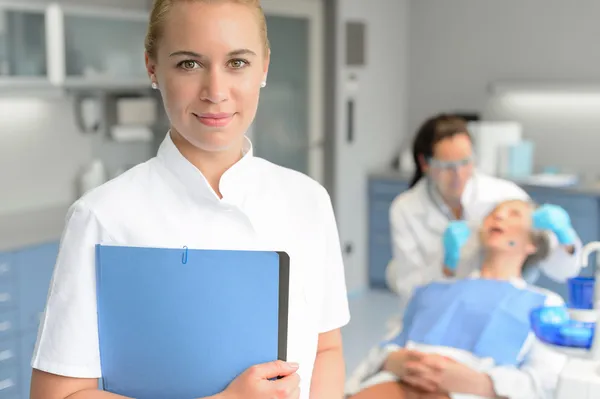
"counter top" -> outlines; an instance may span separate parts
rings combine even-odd
[[[68,208],[68,204],[63,206],[56,206],[42,209],[23,211],[19,213],[0,215],[0,251],[10,251],[15,250],[29,246],[42,244],[60,240]]]
[[[600,197],[600,181],[595,183],[590,182],[588,183],[583,183],[567,186],[557,186],[537,185],[523,181],[507,179],[514,182],[525,189],[550,190],[559,191],[572,194],[596,196]],[[374,172],[369,175],[372,178],[391,180],[407,181],[411,179],[412,175],[403,172],[392,170],[386,170],[382,171]]]

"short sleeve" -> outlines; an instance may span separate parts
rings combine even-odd
[[[325,238],[325,251],[324,262],[321,268],[323,271],[322,275],[324,279],[323,283],[324,291],[321,307],[321,315],[319,323],[319,333],[327,332],[342,327],[348,323],[350,319],[350,315],[348,302],[343,260],[338,230],[332,205],[331,200],[324,188],[323,190],[324,194],[321,200],[321,205]]]
[[[67,215],[66,225],[61,239],[59,251],[49,289],[47,303],[40,327],[32,361],[32,367],[49,373],[76,378],[101,378],[97,321],[97,313],[95,277],[95,245],[109,240],[94,214],[79,201],[72,205]]]

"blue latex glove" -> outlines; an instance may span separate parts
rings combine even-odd
[[[460,257],[461,250],[470,236],[471,232],[465,221],[451,221],[445,231],[443,236],[444,254],[444,265],[452,271],[456,270]]]
[[[576,233],[571,224],[570,218],[567,212],[561,207],[556,205],[545,204],[533,212],[533,228],[541,230],[549,230],[553,232],[561,245],[569,245],[574,244],[577,238]]]

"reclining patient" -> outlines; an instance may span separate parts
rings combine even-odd
[[[566,358],[538,341],[530,328],[529,315],[531,310],[540,306],[563,306],[563,299],[552,292],[528,285],[522,278],[523,268],[547,255],[547,246],[541,233],[532,230],[532,215],[534,204],[515,200],[501,203],[484,220],[480,233],[484,254],[481,269],[469,278],[430,283],[417,289],[409,301],[404,315],[401,332],[373,350],[351,377],[347,385],[347,395],[353,399],[481,398],[546,399],[552,398]]]

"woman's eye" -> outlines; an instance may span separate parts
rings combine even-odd
[[[244,67],[249,64],[247,61],[240,59],[230,60],[230,66],[235,69],[239,69]]]
[[[198,65],[199,64],[195,61],[191,60],[185,60],[187,61],[183,61],[178,65],[181,67],[186,70],[195,69]]]

